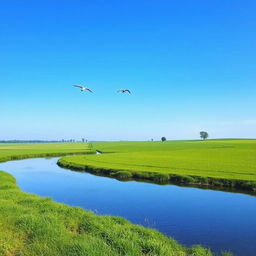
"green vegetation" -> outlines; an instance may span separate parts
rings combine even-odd
[[[119,171],[111,173],[111,176],[121,179],[128,179],[132,177],[132,174],[128,171]]]
[[[162,137],[161,140],[162,142],[166,141],[166,137]]]
[[[89,144],[81,143],[24,144],[0,144],[0,162],[33,157],[55,156],[82,153],[84,154],[60,158],[59,164],[66,167],[93,172],[97,174],[108,175],[120,179],[128,179],[132,178],[152,180],[156,182],[170,182],[186,184],[195,184],[232,187],[255,191],[256,187],[256,140],[210,140],[206,141],[181,141],[151,142],[117,142],[93,143],[93,148],[88,148]],[[209,250],[197,245],[191,248],[186,248],[156,231],[132,224],[121,218],[106,216],[99,216],[76,207],[71,207],[54,202],[50,199],[24,193],[16,186],[14,178],[6,173],[0,171],[0,255],[7,256],[12,255],[21,256],[90,255],[176,255],[192,255],[196,256],[213,255]],[[104,154],[98,155],[84,155],[99,149]]]
[[[188,255],[199,256],[212,256],[213,254],[208,250],[198,245],[191,248],[185,248],[172,239],[169,238],[154,230],[131,224],[126,220],[118,217],[104,216],[98,216],[91,212],[89,212],[77,207],[71,207],[54,202],[48,198],[43,198],[22,192],[17,186],[15,180],[10,174],[0,171],[0,255],[3,256],[58,256],[78,256],[82,255],[95,256],[99,255],[120,256],[125,255],[130,256],[143,255],[184,256]],[[59,156],[67,154],[86,153],[93,151],[82,143],[52,143],[50,144],[0,144],[0,162],[35,157]],[[122,143],[95,143],[97,147],[100,146],[106,151],[111,151],[117,146],[124,149],[128,147]],[[110,174],[118,178],[131,178],[132,172],[122,170]],[[163,177],[159,175],[159,181]]]
[[[126,220],[118,217],[104,216],[98,216],[91,212],[85,211],[77,207],[71,207],[54,202],[48,198],[43,198],[22,192],[16,185],[15,180],[11,175],[1,171],[0,174],[0,256],[7,256],[13,255],[18,256],[81,256],[105,256],[103,255],[116,256],[126,255],[133,256],[141,255],[184,256],[188,255],[199,256],[209,256],[213,255],[209,250],[199,246],[195,246],[191,248],[185,248],[172,239],[166,237],[157,231],[132,224]]]
[[[104,153],[100,155],[85,155],[65,157],[59,160],[59,165],[69,168],[91,172],[96,174],[114,176],[114,172],[126,171],[130,173],[129,177],[136,179],[145,179],[157,182],[168,182],[195,185],[219,186],[231,188],[241,189],[252,192],[256,192],[256,140],[209,140],[207,141],[166,141],[165,143],[159,142],[116,142],[94,143],[94,148],[101,150]]]
[[[209,135],[208,134],[207,132],[203,131],[201,131],[200,134],[200,138],[204,139],[203,140],[207,139]]]
[[[37,143],[33,144],[29,143],[26,143],[22,144],[0,144],[0,162],[2,162],[12,160],[17,160],[27,158],[38,157],[59,156],[63,155],[72,154],[84,153],[88,152],[88,145],[84,143]]]

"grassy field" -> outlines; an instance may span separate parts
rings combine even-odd
[[[85,153],[87,150],[88,152],[87,145],[88,144],[82,143],[38,143],[34,144],[30,143],[25,143],[23,144],[0,144],[0,162],[4,162],[4,161],[20,159],[33,157],[56,156],[79,153]]]
[[[83,169],[97,173],[102,174],[115,176],[121,178],[143,178],[162,181],[173,181],[179,183],[222,185],[229,187],[238,187],[244,189],[254,191],[256,187],[256,140],[210,140],[206,141],[178,141],[156,142],[119,142],[93,143],[93,150],[99,149],[105,153],[98,155],[85,155],[65,157],[60,160],[59,164],[66,167],[71,167],[79,169]]]
[[[111,176],[122,179],[146,179],[155,182],[200,185],[221,186],[232,188],[241,189],[252,192],[256,192],[256,140],[209,140],[207,141],[179,141],[153,142],[94,142],[92,150],[87,143],[58,143],[36,144],[0,144],[0,162],[32,157],[59,156],[68,154],[85,153],[94,153],[96,149],[103,151],[104,153],[100,155],[79,155],[62,158],[59,162],[61,166],[80,170],[84,170],[98,174]]]
[[[7,256],[14,255],[21,256],[68,255],[66,256],[93,255],[172,255],[179,256],[192,255],[196,256],[213,255],[210,251],[199,246],[186,248],[156,231],[132,224],[121,218],[106,216],[99,216],[81,209],[56,203],[50,199],[24,193],[16,186],[14,178],[5,172],[0,172],[0,255]],[[256,169],[256,140],[211,140],[207,141],[183,141],[155,142],[117,142],[93,143],[93,149],[89,149],[88,144],[82,143],[38,144],[0,144],[0,161],[4,161],[34,157],[53,156],[80,153],[94,153],[96,149],[103,151],[102,155],[82,155],[63,157],[60,161],[62,165],[80,170],[86,170],[119,178],[144,178],[156,181],[168,180],[186,183],[195,183],[208,184],[219,181],[221,185],[236,184],[249,185],[244,188],[254,188],[256,179],[255,175]],[[237,183],[232,183],[234,179]]]
[[[191,248],[185,248],[172,239],[168,238],[156,231],[132,224],[124,219],[116,217],[106,216],[98,216],[93,213],[85,211],[77,207],[71,207],[54,202],[48,198],[43,198],[22,192],[16,185],[15,180],[10,174],[0,171],[0,256],[7,256],[106,256],[120,256],[125,255],[129,256],[146,255],[151,256],[155,255],[164,256],[209,256],[213,255],[209,250],[199,246],[195,246]]]

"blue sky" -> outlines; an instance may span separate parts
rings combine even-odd
[[[228,137],[241,137],[256,138],[256,5],[255,1],[218,0],[172,1],[129,0],[53,1],[11,0],[1,2],[0,11],[0,73],[1,101],[0,114],[1,118],[0,139],[77,139],[86,138],[90,140],[147,140],[151,138],[158,139],[162,136],[172,139],[197,139],[201,130],[207,130],[211,138]],[[85,84],[93,90],[94,94],[82,93],[71,85],[77,83]],[[117,88],[131,88],[132,95],[117,94]]]

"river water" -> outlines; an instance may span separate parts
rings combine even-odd
[[[132,181],[122,182],[111,178],[101,177],[86,173],[76,172],[61,168],[56,165],[58,158],[45,159],[38,158],[0,163],[0,169],[12,174],[16,179],[19,186],[23,191],[36,194],[45,197],[50,197],[56,201],[74,206],[78,206],[102,215],[114,215],[123,217],[137,224],[156,229],[186,246],[198,244],[208,247],[213,251],[218,253],[225,250],[229,250],[238,256],[256,256],[256,197],[244,194],[175,186],[176,185],[161,185]]]

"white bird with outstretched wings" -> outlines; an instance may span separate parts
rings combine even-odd
[[[87,91],[92,92],[90,89],[81,85],[72,85],[75,87],[80,88],[81,91]]]

